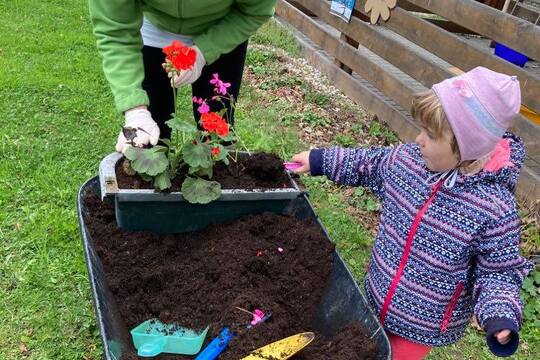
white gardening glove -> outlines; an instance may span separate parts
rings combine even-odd
[[[174,77],[173,81],[174,87],[178,88],[184,85],[193,83],[199,78],[206,63],[205,59],[202,53],[196,45],[192,47],[196,52],[196,59],[193,65],[191,70],[182,70],[179,74]]]
[[[150,112],[143,106],[125,111],[125,123],[124,127],[128,127],[137,129],[136,136],[133,140],[136,146],[141,147],[147,144],[156,145],[159,139],[160,132],[159,127],[156,122],[152,118]],[[123,153],[131,146],[130,142],[126,138],[123,131],[120,131],[116,146],[116,151]]]

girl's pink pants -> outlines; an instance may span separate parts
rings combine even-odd
[[[430,351],[432,347],[412,342],[401,337],[390,333],[387,333],[390,342],[392,353],[392,360],[421,360],[425,358]]]

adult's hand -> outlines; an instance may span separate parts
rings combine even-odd
[[[133,140],[134,146],[141,147],[148,144],[156,145],[159,139],[160,132],[159,127],[156,122],[152,118],[150,113],[145,106],[129,109],[125,113],[125,124],[124,128],[132,128],[137,133]],[[131,146],[131,142],[125,136],[124,131],[120,131],[116,146],[116,151],[123,153]]]
[[[178,88],[184,85],[194,83],[200,76],[205,65],[206,65],[206,61],[202,53],[196,45],[192,47],[196,52],[196,59],[193,65],[191,70],[182,70],[179,74],[174,77],[173,81],[174,87]]]

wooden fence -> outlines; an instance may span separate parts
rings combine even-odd
[[[533,199],[540,199],[540,75],[540,65],[532,60],[540,60],[540,27],[527,19],[511,15],[473,0],[447,0],[443,1],[415,0],[399,1],[386,22],[379,18],[378,26],[370,24],[369,15],[364,10],[365,0],[357,0],[353,14],[349,23],[330,13],[330,2],[325,0],[278,0],[276,7],[277,18],[291,25],[293,32],[299,41],[307,59],[350,97],[389,125],[405,141],[412,141],[419,131],[409,112],[413,94],[427,89],[435,83],[480,65],[501,72],[518,76],[521,84],[522,98],[522,111],[511,130],[521,136],[525,144],[527,155],[518,186],[519,193]],[[494,55],[490,45],[492,40],[506,45],[528,56],[531,60],[526,68],[520,68]],[[529,16],[534,18],[534,9],[526,9]]]

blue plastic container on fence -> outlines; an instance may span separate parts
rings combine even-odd
[[[495,46],[495,55],[500,57],[518,66],[523,67],[526,63],[528,61],[528,57],[504,45],[497,43]]]

